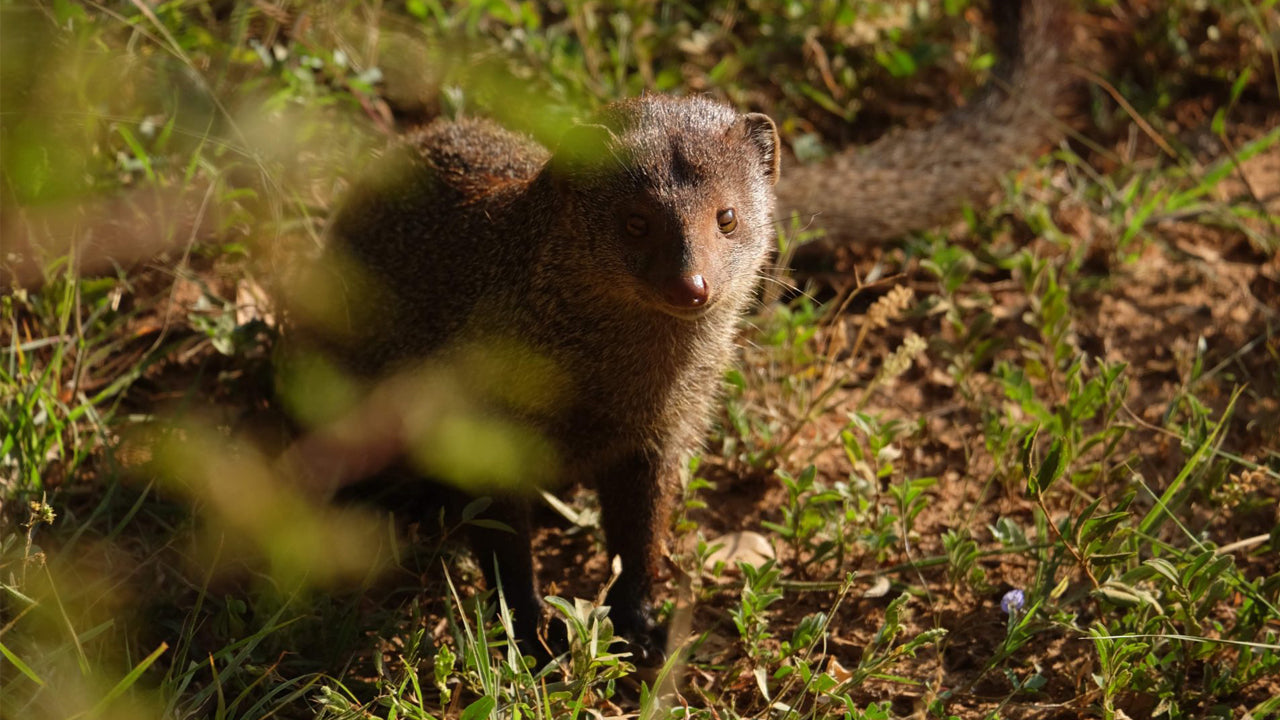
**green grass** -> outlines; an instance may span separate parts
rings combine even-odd
[[[794,153],[812,158],[946,109],[992,65],[988,29],[966,22],[980,5],[948,0],[917,17],[888,2],[740,2],[732,15],[678,2],[563,3],[348,0],[322,4],[0,2],[0,270],[7,283],[0,315],[0,718],[275,717],[384,718],[579,717],[636,713],[643,717],[1069,717],[1267,717],[1280,715],[1280,443],[1276,182],[1277,6],[1264,0],[1205,10],[1189,0],[1147,17],[1125,2],[1076,8],[1110,44],[1082,92],[1071,139],[1008,182],[992,207],[971,210],[954,226],[851,252],[843,276],[779,276],[750,320],[706,451],[689,465],[661,614],[688,637],[661,670],[637,670],[612,638],[608,615],[591,599],[552,599],[552,621],[565,623],[573,650],[560,670],[528,666],[503,639],[511,618],[450,541],[482,516],[399,518],[316,504],[277,479],[280,425],[270,387],[282,288],[297,287],[299,261],[317,252],[328,212],[401,118],[484,113],[548,142],[591,107],[644,91],[712,93],[740,107],[770,112]],[[591,498],[563,493],[547,547],[599,556],[599,531]],[[780,256],[817,233],[781,220]],[[720,554],[738,531],[753,533],[760,556]],[[309,380],[316,406],[342,402],[331,381]],[[110,263],[94,244],[124,239],[133,257]],[[608,571],[561,587],[594,598]]]

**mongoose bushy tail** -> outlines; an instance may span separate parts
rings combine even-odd
[[[611,104],[568,132],[553,152],[485,120],[439,121],[409,134],[384,157],[377,175],[356,183],[331,225],[331,282],[321,284],[339,306],[330,323],[299,332],[299,337],[369,384],[368,399],[340,438],[364,474],[399,453],[413,476],[443,480],[471,493],[495,495],[490,516],[516,531],[514,535],[479,524],[471,529],[472,545],[491,585],[501,579],[521,643],[535,650],[540,607],[531,564],[527,494],[552,481],[583,482],[597,487],[608,552],[622,559],[622,572],[606,597],[616,629],[640,651],[662,648],[662,632],[649,617],[651,587],[680,467],[703,437],[725,367],[732,359],[739,320],[754,298],[760,272],[775,242],[774,189],[780,178],[778,134],[769,117],[740,112],[705,97],[648,96]],[[784,209],[820,211],[831,230],[873,240],[940,221],[1042,141],[1054,51],[1046,44],[1052,0],[1031,0],[1021,18],[1017,0],[994,0],[1005,31],[1020,30],[1007,74],[1013,93],[995,92],[930,130],[900,133],[865,150],[783,180],[779,194]]]
[[[1060,134],[1053,112],[1067,83],[1060,56],[1067,35],[1060,0],[992,0],[992,10],[996,22],[1001,61],[989,86],[974,100],[930,127],[893,132],[868,146],[848,150],[817,164],[789,164],[777,190],[779,219],[797,213],[804,224],[812,221],[825,230],[827,242],[877,242],[935,226],[954,218],[965,203],[984,200],[1007,172],[1015,169]]]

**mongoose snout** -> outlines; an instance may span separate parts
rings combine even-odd
[[[709,288],[702,274],[695,274],[690,276],[676,278],[668,282],[663,289],[663,296],[673,307],[683,310],[700,308],[707,303],[709,295]]]

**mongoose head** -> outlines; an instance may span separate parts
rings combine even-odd
[[[742,114],[709,99],[648,96],[607,106],[589,123],[576,126],[566,134],[549,167],[565,217],[572,218],[575,262],[594,292],[645,306],[679,319],[694,320],[717,306],[739,311],[750,299],[760,267],[773,244],[773,188],[779,173],[778,135],[772,120],[761,114]]]

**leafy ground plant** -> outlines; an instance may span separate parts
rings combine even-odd
[[[610,577],[591,494],[567,487],[552,496],[537,543],[550,598],[548,622],[568,637],[568,652],[552,667],[520,656],[506,639],[511,613],[452,541],[484,516],[478,504],[457,520],[404,504],[393,514],[315,503],[305,486],[280,482],[292,429],[273,390],[272,355],[285,312],[323,311],[325,288],[301,270],[321,245],[325,219],[347,185],[396,129],[442,115],[487,114],[550,144],[575,117],[612,99],[648,91],[709,94],[776,118],[793,162],[811,161],[899,126],[918,126],[965,98],[994,62],[982,3],[750,2],[709,9],[682,2],[537,3],[502,0],[258,4],[195,1],[151,3],[0,2],[0,687],[0,718],[445,718],[618,716],[724,718],[1269,717],[1280,713],[1280,222],[1280,103],[1274,2],[1077,3],[1070,15],[1086,41],[1072,47],[1080,85],[1066,140],[953,225],[874,247],[830,247],[819,263],[790,262],[821,236],[792,217],[779,222],[779,251],[704,452],[690,464],[661,595],[673,643],[661,668],[637,668],[597,600]],[[349,403],[341,378],[318,367],[294,397],[305,416]],[[290,292],[315,302],[285,307]]]

